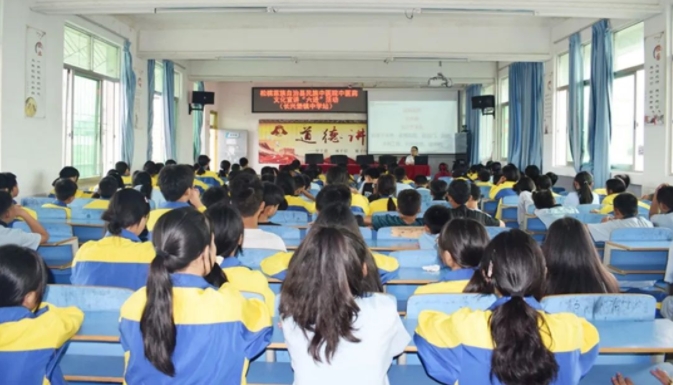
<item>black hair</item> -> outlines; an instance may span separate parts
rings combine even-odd
[[[627,188],[629,187],[631,182],[630,177],[629,175],[625,174],[618,174],[620,175],[615,175],[614,178],[622,180],[625,186],[625,189],[629,189]]]
[[[197,159],[197,163],[198,167],[196,171],[197,176],[198,175],[202,175],[206,173],[205,172],[209,170],[210,158],[206,155],[199,155]]]
[[[143,171],[138,171],[134,173],[133,182],[134,187],[137,186],[141,186],[140,191],[143,194],[147,200],[151,200],[152,192],[153,188],[151,175],[147,172]]]
[[[518,181],[520,177],[520,173],[516,166],[509,164],[502,168],[502,176],[504,176],[507,181],[514,182]]]
[[[165,166],[165,164],[161,162],[156,162],[155,167],[156,165],[156,174],[159,174],[161,171]]]
[[[428,184],[428,180],[426,176],[422,175],[416,175],[414,179],[414,183],[415,183],[417,187],[423,186]]]
[[[447,207],[440,205],[433,205],[426,210],[423,216],[423,220],[426,227],[427,226],[431,234],[439,234],[446,223],[450,220],[451,216],[450,209]]]
[[[414,149],[418,151],[418,147],[416,146],[412,146],[411,149]]]
[[[464,205],[468,202],[470,195],[470,182],[463,180],[453,180],[449,186],[448,191],[449,196],[456,204],[460,206]]]
[[[189,189],[193,188],[194,180],[195,178],[193,169],[187,165],[165,166],[159,174],[159,187],[163,195],[167,201],[172,202],[178,201],[180,199],[186,194]]]
[[[331,204],[337,203],[341,203],[349,207],[351,207],[352,195],[350,190],[346,185],[336,184],[334,185],[329,185],[320,190],[316,197],[316,210],[321,212],[323,208]]]
[[[230,204],[229,192],[229,188],[225,185],[221,186],[214,186],[207,189],[202,195],[201,200],[204,206],[209,207],[215,204],[222,202],[226,204]]]
[[[78,187],[76,183],[70,179],[61,178],[54,184],[55,195],[58,201],[64,202],[70,199],[75,196],[78,189]]]
[[[105,199],[110,199],[115,193],[119,188],[118,182],[115,177],[107,176],[102,178],[99,184],[97,194],[98,198]]]
[[[480,223],[474,220],[465,218],[457,218],[449,221],[444,225],[438,238],[437,243],[440,259],[444,265],[449,266],[448,262],[442,252],[448,252],[451,258],[456,264],[462,268],[477,268],[481,261],[485,247],[489,242],[489,236],[484,226]]]
[[[173,165],[177,165],[177,162],[175,160],[171,159],[170,159],[165,162],[165,166]]]
[[[530,165],[525,168],[524,174],[528,177],[535,181],[536,179],[540,177],[541,173],[541,172],[540,168],[536,165]]]
[[[40,307],[48,279],[48,269],[44,261],[34,250],[16,245],[11,245],[0,246],[0,308],[18,307],[23,305],[25,297],[32,292],[36,292],[36,308],[29,311],[37,311]]]
[[[148,160],[143,166],[143,171],[147,172],[152,176],[156,175],[160,172],[157,169],[156,163]]]
[[[479,201],[480,200],[482,195],[480,187],[474,183],[470,183],[470,195],[471,199],[475,201]]]
[[[126,162],[120,161],[115,164],[115,169],[120,175],[124,176],[129,170],[129,166]]]
[[[69,178],[74,178],[79,179],[80,175],[79,171],[74,167],[68,166],[64,167],[63,167],[59,173],[59,177],[60,179]]]
[[[535,180],[536,188],[539,190],[549,190],[553,187],[552,180],[546,175],[542,175]]]
[[[307,188],[307,181],[303,174],[295,174],[293,177],[295,184],[298,189],[305,188]],[[308,182],[308,188],[310,188],[310,179]]]
[[[545,175],[550,179],[552,188],[554,186],[555,186],[558,180],[558,175],[553,172],[547,172]]]
[[[114,235],[120,235],[123,229],[139,224],[143,219],[149,215],[150,207],[144,195],[139,191],[132,189],[123,189],[116,192],[111,199],[108,207],[102,215],[101,219],[106,222],[107,231]]]
[[[115,169],[112,169],[107,172],[106,177],[110,177],[114,178],[117,184],[118,188],[124,188],[125,184],[121,174]]]
[[[566,217],[554,221],[550,226],[545,240],[542,249],[546,259],[547,273],[546,295],[620,293],[619,285],[614,277],[601,262],[592,238],[585,224],[574,218]]]
[[[485,168],[480,171],[479,170],[478,177],[479,181],[484,182],[491,182],[491,173],[489,169],[488,169]]]
[[[233,164],[231,167],[231,172],[239,172],[241,170],[241,166],[238,164]]]
[[[523,176],[514,184],[513,189],[517,194],[521,194],[523,192],[531,192],[535,191],[536,186],[533,180],[527,176]]]
[[[394,175],[398,183],[402,183],[406,178],[406,169],[403,167],[396,167],[393,172]]]
[[[369,177],[373,179],[373,180],[377,180],[381,175],[381,171],[378,168],[374,167],[369,167],[364,171],[364,175]]]
[[[673,211],[673,186],[664,186],[658,189],[656,194],[656,198],[659,204],[665,205],[669,211],[669,212]]]
[[[218,176],[222,178],[226,178],[228,176],[230,168],[231,168],[231,164],[228,160],[224,160],[220,162],[220,169],[218,175]]]
[[[1,177],[4,179],[4,189],[5,187],[10,194],[14,188],[18,186],[17,176],[14,174],[10,172],[6,172],[1,174],[0,173]],[[0,187],[1,190],[3,187]]]
[[[248,159],[244,157],[241,157],[239,161],[240,167],[243,168],[247,167],[249,163]]]
[[[277,177],[273,174],[262,174],[260,178],[262,182],[267,182],[273,184],[275,184],[276,178]]]
[[[9,184],[7,180],[7,178],[4,173],[0,173],[0,190],[5,190],[9,191]]]
[[[421,196],[416,190],[412,189],[407,189],[398,193],[397,201],[398,200],[397,208],[400,214],[407,216],[416,216],[420,212],[421,206]]]
[[[205,215],[210,219],[214,233],[214,241],[217,255],[223,258],[233,258],[242,252],[241,246],[244,233],[244,226],[242,218],[239,212],[232,206],[222,203],[218,203],[208,208]],[[215,287],[220,287],[228,281],[226,274],[217,265],[205,279]]]
[[[11,208],[14,204],[13,198],[11,194],[11,193],[4,191],[0,191],[0,217],[5,215]]]
[[[241,214],[243,218],[248,218],[256,216],[259,211],[261,206],[264,202],[264,197],[263,193],[264,189],[261,181],[256,176],[255,179],[250,181],[244,185],[239,187],[232,187],[231,192],[231,198],[233,206],[237,208]],[[243,176],[239,176],[237,179],[241,178]]]
[[[273,183],[267,182],[263,182],[263,200],[266,207],[280,206],[285,200],[284,194],[282,189],[278,186]]]
[[[350,177],[348,173],[347,168],[342,166],[336,166],[329,169],[326,174],[326,185],[340,184],[348,186],[350,182]]]
[[[638,215],[638,200],[635,196],[630,193],[620,193],[613,201],[614,210],[619,211],[622,215],[624,219],[635,217]]]
[[[285,195],[294,196],[296,192],[297,188],[296,183],[293,177],[289,173],[285,172],[280,172],[276,179],[276,185],[280,187]]]
[[[490,164],[490,168],[493,173],[494,174],[502,170],[502,164],[499,162],[493,162]]]
[[[610,179],[606,181],[606,190],[609,195],[613,194],[617,194],[625,192],[627,187],[625,183],[622,179],[618,178],[613,178],[615,179]]]
[[[551,190],[545,190],[538,190],[532,193],[532,199],[537,210],[538,209],[546,209],[551,208],[556,206],[556,202]]]
[[[575,186],[574,186],[578,196],[580,204],[592,204],[594,199],[592,191],[593,183],[593,177],[590,172],[585,171],[577,173],[574,179]]]
[[[295,159],[290,164],[291,169],[294,171],[299,170],[301,166],[301,162],[299,160]]]
[[[396,193],[396,184],[395,177],[389,174],[381,176],[378,180],[377,185],[377,193],[380,198],[388,197],[387,210],[390,211],[397,211],[397,206],[392,198]]]
[[[241,170],[240,169],[240,173],[244,173],[249,174],[253,176],[257,176],[255,170],[249,167]]]
[[[264,166],[266,167],[262,167],[260,174],[263,175],[270,174],[275,176],[276,175],[275,168],[270,166]]]
[[[446,181],[437,179],[430,183],[430,190],[433,200],[446,200],[447,195],[448,191],[448,185]]]

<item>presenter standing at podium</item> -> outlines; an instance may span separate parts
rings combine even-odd
[[[407,156],[405,160],[405,164],[408,165],[414,165],[415,163],[415,157],[418,156],[419,151],[417,146],[413,146],[412,148],[411,146],[411,155]]]

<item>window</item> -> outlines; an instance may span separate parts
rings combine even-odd
[[[164,162],[167,160],[166,149],[166,140],[164,118],[163,91],[164,67],[162,62],[158,61],[155,64],[155,89],[153,103],[154,114],[152,132],[152,161],[159,162]],[[175,114],[174,120],[177,125],[179,96],[181,95],[182,85],[182,77],[180,73],[176,71],[174,75],[174,100],[175,106],[174,110]]]
[[[501,159],[507,159],[508,155],[508,142],[509,120],[509,77],[504,77],[506,78],[501,79],[500,86],[500,126],[500,143],[501,147],[500,149]]]
[[[79,170],[81,178],[100,177],[106,168],[111,168],[121,155],[121,147],[119,142],[120,118],[120,86],[119,82],[120,66],[120,51],[118,47],[96,36],[67,25],[64,34],[64,62],[63,81],[64,99],[63,103],[65,140],[64,163],[75,167]]]
[[[479,154],[479,158],[483,163],[493,158],[494,138],[494,115],[481,115],[480,120],[480,133]],[[494,95],[494,85],[492,84],[482,88],[482,95]]]

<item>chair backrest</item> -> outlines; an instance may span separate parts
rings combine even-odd
[[[31,209],[35,211],[39,221],[45,221],[45,220],[53,222],[66,222],[66,214],[65,210],[44,208],[40,207],[31,207]]]
[[[518,204],[519,199],[518,195],[509,195],[511,196],[506,196],[502,198],[501,202],[503,206],[511,206],[516,207]]]
[[[300,229],[292,227],[280,226],[258,226],[261,230],[275,234],[279,236],[283,239],[301,239],[301,233]]]
[[[552,187],[552,190],[554,193],[561,194],[561,193],[566,191],[566,189],[562,187]]]
[[[308,164],[319,164],[324,163],[324,154],[320,153],[312,153],[308,154],[305,154],[305,163]]]
[[[356,163],[360,165],[370,165],[374,163],[374,156],[372,155],[357,155],[356,158]]]
[[[104,209],[86,209],[82,207],[73,207],[71,210],[71,220],[80,220],[94,222],[98,221],[102,223],[105,222],[101,219],[102,215],[105,211]]]
[[[448,208],[452,208],[451,204],[447,201],[443,200],[432,200],[429,204],[428,208],[429,207],[437,205],[443,206]]]
[[[269,257],[282,251],[278,250],[262,249],[251,248],[243,249],[242,254],[238,256],[239,261],[245,266],[255,270],[260,268],[261,261]]]
[[[420,268],[424,266],[436,265],[440,263],[438,259],[437,251],[433,249],[427,250],[412,250],[398,251],[390,253],[390,257],[397,259],[401,268]]]
[[[647,218],[649,215],[649,209],[646,208],[641,206],[638,206],[638,214]]]
[[[459,293],[461,294],[432,294],[414,295],[408,298],[406,318],[416,319],[421,311],[428,310],[438,311],[450,314],[462,308],[468,308],[474,310],[487,310],[497,299],[495,295],[472,294]]]
[[[21,205],[25,207],[32,208],[38,208],[45,204],[54,202],[54,198],[46,197],[27,197],[22,199],[21,200]]]
[[[392,215],[397,216],[398,214],[398,212],[396,211],[389,211],[385,212],[376,212],[372,214],[372,216],[387,215]]]
[[[480,186],[480,189],[482,198],[486,198],[489,196],[491,188],[493,187],[489,186]]]
[[[269,219],[272,222],[283,224],[307,224],[309,221],[309,217],[306,212],[294,211],[277,211],[275,215]]]
[[[568,214],[567,217],[572,217],[577,219],[581,222],[585,224],[592,224],[601,223],[601,222],[606,216],[605,214],[593,213],[581,213],[579,214]]]
[[[384,165],[388,165],[392,163],[398,164],[397,163],[397,157],[392,155],[383,155],[379,156],[379,164]]]
[[[43,300],[58,307],[76,306],[85,312],[90,311],[119,311],[124,302],[133,294],[133,290],[122,288],[87,286],[64,285],[48,285]]]
[[[372,240],[376,239],[377,232],[372,230],[372,229],[365,227],[359,227],[362,237],[366,240]]]
[[[59,240],[67,238],[73,237],[73,233],[72,228],[69,224],[63,223],[57,223],[48,222],[44,223],[41,223],[42,225],[50,236],[50,241],[55,240]],[[19,229],[27,232],[31,232],[30,228],[25,222],[21,221],[17,221],[13,223],[13,228]]]
[[[88,198],[78,198],[72,201],[69,205],[70,208],[74,208],[83,207],[98,199]]]
[[[539,218],[535,217],[530,217],[526,216],[525,219],[525,227],[526,231],[540,233],[548,231],[546,226]]]
[[[429,190],[425,188],[423,188],[415,190],[420,194],[422,203],[425,204],[432,202],[432,196],[430,190]]]
[[[410,226],[408,227],[390,227],[382,228],[377,231],[377,240],[384,240],[407,239],[418,239],[424,232],[424,228],[416,226]]]
[[[541,304],[545,311],[552,313],[567,312],[572,313],[591,321],[639,321],[654,320],[656,311],[656,299],[652,296],[644,294],[574,294],[570,295],[559,295],[546,297],[542,299]]]
[[[305,214],[307,216],[311,214],[309,212],[305,207],[301,206],[293,206],[291,205],[290,207],[289,205],[285,211],[297,212]]]
[[[613,230],[610,235],[610,241],[669,241],[673,240],[673,230],[662,227],[657,227],[653,228],[622,228]]]
[[[353,206],[351,208],[351,212],[356,216],[360,216],[364,217],[365,216],[365,212],[364,211],[361,207]]]
[[[506,227],[486,227],[486,230],[488,234],[491,239],[495,237],[499,234],[503,232],[510,231],[510,228]]]
[[[601,204],[581,204],[577,206],[579,213],[589,213],[593,210],[599,210],[603,207],[602,206]]]

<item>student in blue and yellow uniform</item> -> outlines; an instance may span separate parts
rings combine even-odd
[[[123,186],[120,186],[121,188],[126,187],[133,187],[132,184],[132,178],[129,165],[125,162],[121,161],[115,164],[115,169],[117,172],[121,177],[123,182]]]
[[[346,168],[341,166],[337,166],[329,169],[326,176],[326,186],[337,185],[341,185],[350,188],[350,176]],[[355,215],[370,216],[370,207],[369,200],[363,195],[351,189],[351,206],[355,211],[353,212],[359,212]]]
[[[185,165],[172,165],[164,167],[159,175],[159,188],[166,201],[157,208],[151,211],[147,224],[147,230],[152,231],[158,219],[163,215],[173,209],[187,207],[191,206],[202,212],[207,208],[201,203],[199,191],[193,187],[194,183],[194,172],[191,166]]]
[[[489,195],[489,199],[494,200],[499,200],[506,196],[516,195],[516,192],[512,189],[520,177],[520,173],[518,169],[513,165],[508,165],[502,168],[502,175],[496,183],[496,185],[492,187]]]
[[[97,198],[93,201],[84,206],[85,209],[95,209],[104,210],[108,208],[110,203],[110,200],[117,190],[120,188],[118,182],[115,177],[110,176],[106,176],[99,181],[98,191],[94,194],[93,198]]]
[[[276,184],[283,190],[287,204],[289,210],[303,210],[310,214],[316,213],[315,202],[308,202],[297,195],[303,191],[304,191],[303,186],[297,186],[293,177],[287,172],[280,172],[276,179]]]
[[[71,282],[76,285],[105,286],[128,288],[132,290],[137,290],[146,284],[149,266],[155,255],[153,245],[149,242],[142,243],[139,236],[145,229],[150,210],[149,205],[142,193],[133,189],[125,189],[117,192],[111,199],[109,208],[102,214],[102,219],[107,222],[107,235],[99,241],[89,241],[82,245],[73,260]]]
[[[456,218],[448,222],[443,228],[437,243],[441,263],[444,267],[441,272],[440,282],[418,287],[414,294],[453,293],[462,293],[477,269],[481,260],[485,246],[489,243],[489,238],[485,228],[482,224],[474,220],[465,218]]]
[[[4,384],[38,385],[66,385],[58,364],[64,345],[78,332],[85,315],[76,307],[60,308],[41,302],[47,283],[48,270],[41,257],[35,251],[15,245],[0,246],[0,382]]]
[[[477,186],[482,187],[493,187],[493,183],[491,181],[492,176],[490,170],[486,168],[485,168],[480,171],[479,170],[478,178],[475,182]]]
[[[0,174],[0,190],[4,190],[11,194],[11,196],[15,205],[19,204],[16,200],[20,192],[18,184],[17,176],[11,172],[8,172]],[[27,213],[34,219],[38,220],[37,214],[34,210],[27,208],[23,207],[23,210]]]
[[[397,211],[397,200],[395,197],[397,194],[397,183],[395,177],[389,174],[379,176],[378,182],[375,188],[375,193],[369,197],[370,204],[369,205],[369,215],[381,212],[388,212]]]
[[[211,178],[216,181],[221,185],[225,184],[224,183],[217,173],[210,170],[209,163],[210,165],[211,159],[206,155],[200,155],[197,160],[197,168],[195,174],[198,179],[199,177],[206,178]]]
[[[142,171],[149,173],[152,179],[152,183],[154,187],[158,187],[159,177],[159,171],[156,163],[150,160],[149,160],[143,165],[143,169]]]
[[[62,179],[68,179],[72,180],[77,185],[80,176],[79,172],[76,168],[69,166],[65,166],[59,173],[59,177],[52,184],[54,187],[57,182]],[[75,198],[91,198],[91,193],[87,192],[77,189],[75,194]],[[55,188],[51,190],[49,197],[56,197]]]
[[[76,198],[77,188],[77,184],[69,179],[60,179],[55,184],[55,193],[56,199],[51,203],[44,204],[41,208],[64,210],[66,215],[66,219],[70,219],[71,211],[68,207],[68,204],[72,203]]]
[[[158,219],[153,236],[153,243],[157,254],[150,266],[147,286],[134,293],[122,306],[120,323],[121,343],[125,353],[125,382],[129,384],[182,384],[205,385],[210,384],[233,385],[244,384],[248,361],[261,353],[269,343],[272,331],[270,314],[263,302],[256,299],[247,300],[237,291],[225,284],[219,290],[203,278],[212,272],[216,259],[216,250],[211,226],[207,217],[193,208],[181,208],[169,212]]]
[[[487,284],[500,298],[486,311],[475,311],[464,308],[450,315],[434,311],[421,312],[414,339],[421,359],[428,374],[442,383],[451,384],[458,382],[462,385],[537,384],[575,385],[589,372],[598,355],[599,336],[595,327],[585,320],[569,313],[546,314],[537,300],[544,294],[546,271],[544,258],[539,246],[530,236],[519,230],[514,229],[495,237],[486,248],[480,267]]]
[[[244,231],[243,219],[238,211],[227,203],[219,203],[212,206],[205,213],[210,218],[214,230],[215,242],[218,263],[224,272],[227,284],[237,290],[259,294],[263,296],[269,312],[273,316],[275,309],[275,295],[269,287],[267,278],[259,271],[245,267],[236,256],[242,252],[242,247]]]
[[[603,206],[598,212],[602,214],[609,214],[614,212],[614,201],[617,196],[625,192],[630,184],[630,179],[628,175],[617,175],[614,179],[610,179],[606,181],[606,186],[605,191],[607,192],[607,196],[601,202]],[[638,201],[638,206],[642,207],[648,210],[650,209],[650,205],[640,201]]]

